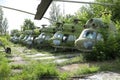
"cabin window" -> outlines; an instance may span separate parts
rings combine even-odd
[[[83,38],[95,39],[96,37],[96,32],[90,31],[85,31],[83,35]]]
[[[42,33],[39,35],[39,38],[44,38],[42,37],[46,34]]]
[[[54,37],[57,38],[58,38],[62,39],[63,35],[62,33],[55,33]]]
[[[26,40],[28,37],[28,35],[26,35],[23,40]]]
[[[42,36],[43,39],[46,37],[44,33]]]
[[[98,41],[103,40],[103,38],[101,34],[99,33],[98,32],[97,39]]]
[[[62,39],[63,42],[66,42],[68,38],[69,35],[68,34],[64,34],[63,38]]]
[[[50,37],[51,36],[46,36],[45,40],[48,40]]]
[[[72,41],[76,40],[76,36],[74,35],[69,35],[68,40],[68,41]]]

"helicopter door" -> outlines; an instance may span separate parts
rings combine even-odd
[[[68,37],[69,35],[68,34],[64,34],[62,38],[62,42],[67,42]]]

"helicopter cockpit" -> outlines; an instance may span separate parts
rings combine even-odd
[[[52,46],[56,47],[60,47],[64,46],[64,48],[67,48],[71,46],[70,44],[74,43],[75,39],[76,41],[76,36],[72,34],[67,32],[67,33],[60,31],[59,31],[55,33],[53,37],[52,39],[51,37],[51,40]],[[66,45],[66,46],[65,47],[65,45]]]
[[[100,18],[93,18],[89,20],[88,20],[85,25],[84,28],[85,28],[82,32],[79,37],[75,42],[75,45],[78,50],[87,51],[85,52],[89,51],[93,51],[92,50],[97,41],[103,41],[103,37],[101,33],[99,32],[100,28],[104,28],[105,26],[103,22]]]

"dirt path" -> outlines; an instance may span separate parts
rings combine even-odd
[[[52,61],[52,62],[57,63],[61,63],[68,60],[73,57],[80,55],[78,54],[77,54],[73,55],[75,54],[60,55],[56,55],[44,54],[40,52],[34,52],[37,54],[31,54],[31,50],[27,49],[24,47],[14,47],[13,45],[12,50],[13,51],[15,52],[12,53],[12,57],[8,59],[11,60],[10,65],[14,64],[18,64],[22,65],[23,64],[27,64],[27,62],[24,58],[29,58],[27,59],[36,60],[44,60],[42,61],[49,59],[53,60]],[[120,75],[119,73],[109,72],[99,72],[101,73],[97,73],[83,78],[75,78],[71,80],[120,80]],[[74,64],[63,66],[62,65],[61,70],[65,71],[70,72],[74,71],[81,67],[88,66],[90,65],[86,63],[82,63],[80,64]],[[18,70],[14,70],[14,72],[21,72]],[[24,57],[23,59],[23,55]]]

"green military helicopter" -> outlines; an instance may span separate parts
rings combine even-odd
[[[106,38],[111,36],[109,35],[113,35],[113,37],[116,33],[116,28],[114,24],[110,19],[110,16],[108,12],[106,16],[106,12],[103,16],[104,16],[104,18],[100,17],[102,18],[93,18],[87,21],[85,25],[84,26],[85,29],[83,30],[79,37],[75,42],[75,45],[78,50],[89,52],[93,50],[95,44],[99,41],[105,41],[105,39],[108,39]],[[105,35],[104,37],[104,34],[108,36],[106,37]]]
[[[35,15],[35,19],[41,20],[39,19],[44,18],[49,19],[45,17],[43,17],[43,16],[46,11],[51,3],[53,2],[51,1],[56,1],[69,2],[76,3],[91,4],[106,5],[108,6],[109,4],[110,6],[114,4],[105,3],[101,3],[87,2],[74,1],[62,0],[41,0],[41,3],[38,5],[36,14],[31,13],[26,11],[20,10],[17,9],[4,6],[1,6],[0,4],[1,7],[14,10],[22,12],[33,15]],[[52,45],[58,47],[56,46],[60,46],[59,42],[62,42],[61,41],[65,43],[61,44],[63,46],[67,44],[67,42],[66,44],[67,40],[69,40],[69,38],[73,38],[74,39],[70,39],[71,41],[69,42],[72,42],[68,45],[72,45],[70,44],[75,42],[73,41],[78,37],[74,35],[77,35],[71,31],[72,32],[65,31],[67,32],[63,31],[58,31],[60,32],[55,32],[57,33],[53,36],[54,37],[50,39],[50,42]],[[67,29],[67,26],[71,28],[74,28],[70,26],[73,26],[71,25],[75,26],[74,24],[64,24],[62,25],[64,29],[62,30]],[[57,38],[55,37],[59,37],[59,33],[60,35],[62,32],[62,39],[63,40],[59,41],[59,38],[57,42],[56,40]],[[79,26],[81,25],[75,25],[77,26],[75,27]],[[81,32],[80,30],[79,35]],[[42,33],[41,35],[43,35]],[[56,44],[53,44],[54,43]]]
[[[79,19],[75,19],[73,23],[62,23],[60,24],[62,25],[57,28],[58,30],[54,35],[51,39],[50,37],[49,44],[50,42],[51,46],[55,48],[55,52],[57,49],[57,48],[70,49],[75,49],[74,42],[76,40],[83,29],[81,26],[82,26],[82,24],[78,22],[81,21]]]
[[[42,28],[40,30],[40,35],[39,36],[35,38],[34,43],[34,44],[37,48],[41,48],[46,46],[46,47],[50,46],[48,42],[48,41],[53,35],[56,31],[56,27],[54,26],[52,26],[42,25]],[[48,27],[45,27],[46,26]]]

